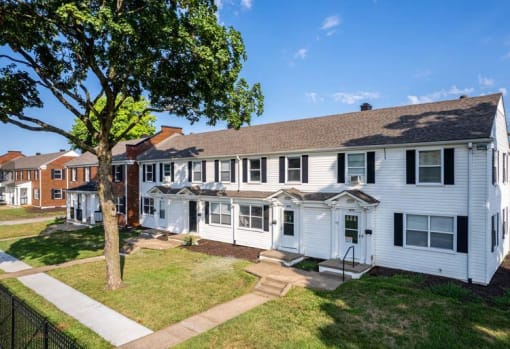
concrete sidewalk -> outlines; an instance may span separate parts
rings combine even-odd
[[[202,333],[207,331],[221,324],[271,300],[272,298],[250,293],[223,304],[214,307],[202,313],[193,316],[152,334],[121,346],[118,348],[125,349],[164,349],[172,347]]]
[[[95,332],[114,345],[118,346],[148,335],[152,333],[152,331],[108,307],[98,302],[58,280],[43,273],[19,277],[18,280],[26,286],[53,304],[58,308],[91,329]],[[0,269],[9,272],[16,272],[27,271],[32,268],[27,264],[1,251],[0,252]]]
[[[22,219],[12,220],[0,221],[0,225],[13,225],[24,224],[40,222],[48,221],[52,221],[59,217],[63,217],[60,215],[56,215],[58,216],[53,216],[39,217]]]

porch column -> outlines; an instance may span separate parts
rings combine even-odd
[[[71,199],[71,195],[68,194],[70,193],[67,193],[66,198],[66,220],[70,220],[71,216],[70,209],[71,211],[71,204],[72,200]]]
[[[95,223],[95,216],[96,204],[95,199],[96,195],[95,194],[91,194],[90,197],[90,204],[89,202],[90,208],[90,224],[94,225]]]
[[[86,200],[86,196],[87,195],[83,194],[81,196],[81,200],[82,218],[82,223],[86,224],[87,222],[87,211]]]

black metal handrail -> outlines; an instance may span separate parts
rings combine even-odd
[[[345,281],[345,261],[348,254],[351,249],[352,249],[353,253],[352,254],[352,262],[353,268],[355,265],[355,247],[356,246],[353,245],[349,246],[342,260],[342,281]]]

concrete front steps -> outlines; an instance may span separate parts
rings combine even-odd
[[[373,265],[364,264],[355,262],[353,266],[352,261],[345,261],[345,263],[340,259],[330,259],[319,263],[319,273],[327,273],[339,275],[345,274],[345,280],[351,279],[358,279],[373,268]]]
[[[304,255],[296,253],[283,251],[279,250],[275,250],[271,249],[272,250],[267,250],[260,253],[259,258],[260,261],[268,262],[273,263],[277,263],[289,267],[302,261],[305,257]]]
[[[288,293],[292,286],[293,285],[286,280],[287,279],[276,276],[268,276],[261,278],[257,284],[254,289],[254,293],[263,296],[272,298],[277,297],[283,297]]]

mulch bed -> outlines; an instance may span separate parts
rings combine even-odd
[[[232,257],[240,259],[244,259],[253,262],[257,262],[260,251],[261,252],[265,250],[249,247],[236,245],[203,239],[198,240],[198,245],[192,246],[183,246],[181,247],[189,250],[202,253],[213,256]]]
[[[42,209],[38,207],[30,206],[31,207],[26,207],[26,211],[30,212],[31,213],[36,213],[55,212],[61,212],[65,210],[67,208],[63,207],[58,207],[48,208]]]
[[[430,275],[382,267],[375,267],[367,273],[370,275],[377,276],[410,275],[419,275],[424,279],[420,286],[427,287],[432,287],[450,283],[455,284],[471,291],[486,301],[492,302],[492,298],[503,296],[510,291],[510,255],[505,258],[505,259],[494,275],[489,285],[485,286],[474,284],[470,284],[457,280],[445,277]]]

